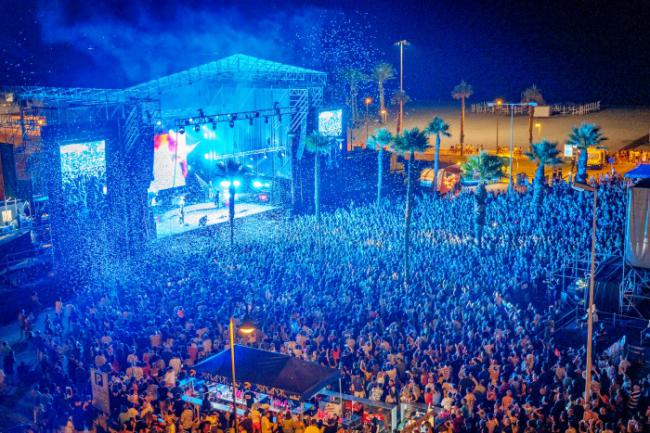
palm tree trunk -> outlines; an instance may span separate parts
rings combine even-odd
[[[538,165],[534,181],[533,202],[536,208],[541,207],[543,195],[544,185],[545,180],[544,175],[545,168],[544,164],[540,162]]]
[[[378,83],[378,89],[380,105],[379,118],[381,124],[383,124],[383,114],[385,107],[385,98],[383,81],[379,80]]]
[[[319,195],[320,191],[320,173],[319,154],[315,152],[314,157],[314,202],[316,221],[318,223],[320,223],[320,199]]]
[[[485,224],[486,205],[487,193],[485,183],[481,181],[478,186],[475,197],[475,240],[477,245],[481,245],[482,238],[483,228]]]
[[[533,123],[535,107],[533,106],[529,106],[529,145],[531,145],[533,140]]]
[[[463,156],[464,152],[464,139],[465,135],[464,134],[465,112],[465,99],[463,96],[461,99],[461,109],[460,130],[460,155]]]
[[[410,248],[410,231],[412,212],[412,193],[413,195],[412,186],[412,169],[414,158],[414,152],[411,150],[407,166],[407,189],[406,194],[405,217],[404,251],[404,281],[405,285],[409,285],[409,270]]]
[[[379,205],[381,201],[382,193],[383,174],[383,170],[384,150],[382,145],[380,145],[378,150],[377,159],[378,166],[377,171],[377,204]]]
[[[580,153],[578,159],[578,163],[577,172],[575,177],[575,181],[579,183],[585,183],[587,178],[587,172],[586,174],[587,169],[588,155],[588,147],[583,147],[585,148],[580,149]]]
[[[235,206],[235,190],[234,183],[232,179],[229,188],[229,213],[230,235],[230,245],[232,249],[234,242],[234,228]]]
[[[437,188],[438,183],[439,157],[441,138],[439,132],[436,136],[436,140],[434,158],[434,163],[433,184],[434,196],[438,196],[438,186]]]

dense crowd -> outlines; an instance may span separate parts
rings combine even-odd
[[[234,249],[226,248],[221,237],[198,233],[176,240],[164,240],[134,269],[121,268],[114,283],[84,285],[69,302],[58,301],[43,330],[30,333],[30,344],[38,358],[37,366],[13,365],[10,347],[3,346],[5,382],[30,383],[34,422],[38,431],[52,431],[63,426],[65,433],[95,428],[97,432],[226,431],[232,426],[230,415],[213,411],[208,403],[196,408],[182,400],[178,384],[198,361],[228,347],[228,317],[251,315],[259,330],[240,342],[264,349],[285,353],[341,370],[344,393],[386,403],[419,403],[439,408],[435,423],[421,426],[422,431],[467,432],[632,432],[649,430],[650,381],[643,377],[630,377],[627,359],[600,354],[594,368],[591,397],[585,404],[584,347],[561,348],[553,340],[553,324],[563,312],[552,276],[570,258],[587,256],[590,244],[591,202],[560,181],[550,188],[540,211],[533,211],[530,194],[490,195],[484,244],[477,246],[473,239],[473,194],[439,198],[424,195],[416,198],[410,285],[402,284],[403,202],[385,200],[381,205],[353,206],[324,215],[319,226],[310,216],[241,226]],[[621,180],[601,179],[597,251],[600,256],[619,254],[623,244],[624,190]],[[340,419],[325,420],[290,414],[273,418],[265,408],[253,406],[238,426],[247,433],[337,433],[350,428]],[[110,371],[111,416],[98,415],[90,402],[89,368]]]

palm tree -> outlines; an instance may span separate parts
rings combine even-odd
[[[307,150],[308,151],[314,154],[314,205],[316,220],[318,224],[320,221],[320,155],[329,153],[331,149],[333,141],[331,138],[318,133],[312,133],[306,137],[305,145]]]
[[[417,127],[409,130],[405,130],[402,134],[395,137],[393,141],[395,150],[408,156],[407,169],[407,186],[406,193],[405,216],[404,253],[404,282],[408,286],[409,276],[410,230],[413,202],[413,182],[412,175],[415,152],[423,152],[429,147],[428,138],[425,131],[420,131]]]
[[[242,182],[237,178],[240,178],[251,171],[250,167],[239,163],[232,159],[227,159],[229,160],[219,162],[217,166],[217,173],[225,179],[228,183],[229,222],[230,226],[230,246],[232,247],[234,243],[234,228],[235,206],[236,191],[235,186],[235,182]]]
[[[451,133],[449,131],[449,125],[445,122],[443,118],[435,116],[426,129],[426,133],[437,136],[436,137],[434,160],[434,171],[433,180],[434,196],[437,195],[437,179],[439,163],[439,155],[441,140],[442,137],[451,137]]]
[[[483,150],[479,155],[471,157],[462,167],[464,175],[478,180],[478,185],[475,194],[475,219],[474,223],[475,229],[475,240],[478,245],[481,244],[483,229],[485,225],[487,193],[486,186],[487,182],[503,176],[503,161],[499,156],[490,155]]]
[[[342,74],[343,80],[348,84],[348,103],[350,110],[351,121],[354,125],[359,119],[358,104],[359,84],[367,80],[368,79],[367,75],[356,69],[351,68],[343,70]]]
[[[544,105],[545,103],[543,96],[540,89],[534,84],[532,86],[526,89],[522,92],[521,99],[521,103],[529,103],[533,102],[537,105]],[[535,109],[535,105],[528,105],[529,123],[529,145],[532,145],[533,135],[533,122]]]
[[[377,155],[377,162],[378,166],[377,173],[377,204],[381,203],[383,176],[383,169],[384,151],[385,147],[391,144],[394,138],[391,132],[387,128],[382,128],[375,131],[375,135],[371,137],[368,142],[368,147],[375,147],[378,152]]]
[[[372,76],[378,87],[378,91],[380,106],[379,116],[380,122],[383,122],[382,114],[385,109],[385,94],[384,83],[389,80],[396,78],[395,70],[391,64],[383,62],[376,65],[373,70]]]
[[[568,139],[567,144],[571,145],[574,149],[580,149],[577,171],[575,178],[576,182],[582,183],[586,182],[587,174],[586,174],[588,158],[588,147],[598,147],[603,141],[607,140],[607,138],[603,136],[599,126],[595,124],[587,123],[583,123],[577,127],[573,127]]]
[[[390,102],[394,105],[399,105],[401,101],[404,106],[410,101],[410,97],[402,90],[397,90],[393,95]],[[400,122],[400,118],[398,115],[397,122],[397,126],[396,131],[398,135],[399,135],[403,127]]]
[[[452,97],[457,100],[461,100],[461,109],[460,132],[460,152],[461,156],[463,155],[464,137],[465,109],[465,101],[473,94],[473,90],[471,85],[467,83],[463,80],[461,80],[461,83],[455,86],[452,92]]]
[[[545,183],[545,166],[548,165],[554,166],[562,163],[562,159],[558,156],[560,153],[557,142],[550,142],[543,138],[540,142],[534,143],[531,146],[529,151],[525,152],[530,161],[538,163],[534,180],[534,188],[533,203],[538,208],[542,205],[543,194]]]

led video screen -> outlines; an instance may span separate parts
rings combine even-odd
[[[343,112],[342,108],[337,110],[333,110],[323,111],[319,113],[318,118],[318,129],[319,133],[325,136],[338,137],[342,136],[343,132]]]
[[[181,187],[186,185],[185,180],[188,174],[188,170],[187,157],[189,152],[187,144],[187,134],[181,134],[174,131],[168,132],[154,136],[154,179],[149,188],[152,191],[158,191],[176,187]]]

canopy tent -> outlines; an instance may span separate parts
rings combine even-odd
[[[641,164],[636,167],[625,174],[625,178],[638,179],[650,179],[650,164]]]
[[[329,384],[335,382],[339,377],[339,372],[335,369],[324,367],[314,363],[304,361],[288,355],[251,348],[245,346],[235,345],[235,355],[236,377],[238,383],[247,382],[259,386],[285,391],[290,398],[305,401]],[[232,381],[230,348],[208,358],[196,365],[195,369],[198,374],[202,374],[214,380],[225,379]]]

